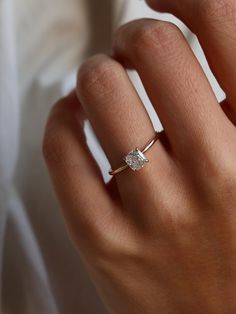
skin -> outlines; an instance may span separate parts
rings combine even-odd
[[[85,61],[79,71],[76,91],[56,104],[49,118],[44,141],[44,154],[70,233],[107,308],[109,313],[136,314],[185,314],[194,313],[236,314],[236,131],[235,127],[236,115],[236,3],[230,0],[151,0],[147,3],[157,10],[171,13],[182,19],[199,38],[212,70],[226,93],[226,101],[219,105],[206,77],[179,29],[170,23],[145,19],[135,21],[121,27],[114,36],[112,57],[97,55]],[[146,154],[150,162],[140,171],[126,170],[105,184],[95,160],[87,146],[83,128],[84,120],[88,118],[113,168],[119,167],[123,156],[135,147],[142,147],[154,136],[154,128],[146,111],[127,75],[126,68],[132,68],[138,72],[151,101],[162,123],[164,130],[159,140]]]

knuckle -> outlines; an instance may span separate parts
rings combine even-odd
[[[144,53],[156,53],[165,55],[167,52],[171,53],[176,41],[179,40],[181,33],[177,26],[169,22],[160,21],[156,21],[150,20],[151,21],[144,20],[136,22],[136,26],[133,33],[133,37],[131,41],[131,45],[133,45],[133,49],[137,54]]]
[[[130,266],[134,265],[138,263],[144,263],[143,254],[144,249],[143,244],[130,243],[133,241],[127,240],[122,243],[123,244],[118,245],[115,243],[105,244],[98,249],[96,253],[97,253],[96,265],[93,266],[97,269],[100,273],[109,274],[110,269],[114,268],[114,264],[120,267],[125,266],[131,265]]]
[[[83,226],[82,236],[85,240],[90,242],[96,255],[96,264],[101,266],[106,264],[107,265],[111,263],[119,263],[119,261],[129,261],[134,260],[142,256],[141,252],[143,251],[143,244],[141,240],[140,234],[135,231],[127,221],[127,228],[123,225],[121,225],[125,228],[120,228],[120,226],[116,226],[117,221],[114,216],[112,219],[108,221],[104,224],[100,221],[99,223],[95,221],[92,223],[87,224]],[[88,240],[88,230],[90,235]]]
[[[82,214],[78,217],[77,217],[76,221],[73,225],[73,220],[70,225],[71,227],[71,233],[76,242],[80,242],[80,241],[88,243],[94,250],[95,247],[98,251],[100,249],[101,241],[102,237],[100,229],[96,222],[93,218],[88,215]],[[92,209],[89,206],[89,208],[83,207],[85,213]]]
[[[79,204],[80,209],[79,214],[75,213],[69,217],[67,216],[68,225],[70,234],[74,242],[79,249],[81,249],[81,245],[85,247],[87,252],[89,252],[96,256],[100,258],[105,258],[108,254],[108,246],[109,248],[110,254],[113,252],[114,248],[113,244],[105,232],[108,228],[105,222],[101,224],[101,220],[99,216],[92,216],[87,213],[94,209],[94,204],[84,205],[80,201],[76,203]],[[99,211],[101,209],[97,204],[96,207]],[[77,197],[80,198],[80,196]],[[74,210],[77,211],[77,209]]]
[[[100,55],[93,57],[84,62],[80,69],[78,73],[77,82],[77,88],[78,92],[81,97],[87,97],[95,94],[98,96],[105,93],[109,92],[112,87],[112,84],[115,85],[114,82],[118,80],[121,74],[121,66],[117,61],[113,60],[106,56]]]
[[[226,193],[227,195],[231,195],[235,194],[236,180],[236,168],[234,160],[235,158],[231,153],[227,154],[223,154],[222,151],[228,151],[226,147],[226,150],[223,149],[219,152],[214,154],[214,156],[206,156],[205,159],[204,165],[202,169],[202,175],[207,184],[209,188],[215,196],[217,191],[220,198]]]
[[[231,191],[235,194],[236,178],[236,171],[235,166],[231,163],[234,161],[227,160],[223,159],[225,160],[220,160],[220,161],[217,166],[216,174],[216,183],[220,190]],[[215,180],[215,179],[213,180],[214,182]]]
[[[191,170],[189,173],[195,179],[192,183],[198,196],[199,201],[207,200],[208,208],[222,209],[226,209],[228,203],[236,202],[236,169],[235,160],[236,150],[234,146],[229,143],[229,139],[220,140],[211,140],[212,142],[206,141],[207,144],[200,147],[194,152],[195,156],[189,154],[188,161],[190,156],[194,164],[190,162]]]

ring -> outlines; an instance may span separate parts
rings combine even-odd
[[[145,156],[144,154],[150,149],[159,138],[159,133],[156,131],[155,137],[142,149],[141,150],[137,148],[136,148],[127,154],[123,159],[123,160],[125,163],[124,165],[114,170],[112,168],[109,172],[110,175],[113,176],[129,168],[133,170],[133,171],[137,171],[141,169],[145,166],[145,164],[149,162],[149,161]]]

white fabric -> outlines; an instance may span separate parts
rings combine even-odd
[[[56,313],[75,314],[106,313],[81,263],[78,255],[69,240],[60,214],[59,207],[54,195],[41,154],[41,143],[47,116],[53,103],[74,85],[76,69],[84,57],[95,52],[108,51],[113,31],[120,24],[131,19],[146,16],[159,16],[147,8],[144,1],[130,0],[95,0],[0,0],[0,275],[0,312],[6,314],[52,314]],[[219,97],[223,95],[210,72],[198,44],[193,40],[193,46],[205,68]],[[154,117],[153,110],[137,77],[132,73],[132,77],[150,113]],[[187,30],[175,20],[183,30],[187,35]],[[154,119],[156,125],[160,127],[158,120]],[[163,18],[174,20],[169,15]]]

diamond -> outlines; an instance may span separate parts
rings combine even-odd
[[[149,162],[148,161],[148,160],[142,152],[137,148],[133,150],[124,158],[124,160],[129,167],[134,171],[139,170],[144,167],[145,163]]]

